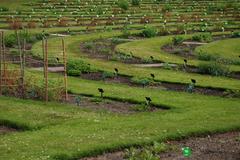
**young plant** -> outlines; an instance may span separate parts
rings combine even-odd
[[[141,35],[144,37],[149,38],[157,36],[158,32],[156,28],[154,27],[148,26],[142,31]]]
[[[75,103],[78,105],[76,106],[80,106],[81,98],[80,96],[76,96],[75,99]]]
[[[99,94],[100,92],[100,97],[103,98],[104,90],[102,88],[98,88]]]
[[[184,40],[185,39],[181,36],[175,36],[172,38],[172,42],[174,45],[178,45],[181,44]]]

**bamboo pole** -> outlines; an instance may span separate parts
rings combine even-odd
[[[4,36],[4,32],[2,32],[2,58],[3,64],[2,62],[3,66],[3,69],[2,67],[3,71],[3,72],[2,76],[6,77],[6,61],[5,57],[6,59],[5,54],[5,43]],[[6,84],[6,80],[4,80],[4,84]]]
[[[63,38],[62,40],[62,45],[63,53],[64,67],[64,81],[65,95],[65,101],[68,101],[68,97],[67,84],[67,58],[65,46],[65,42]]]
[[[3,30],[0,35],[0,97],[2,94],[2,58],[3,44],[2,45],[3,40],[2,42],[3,36]]]
[[[23,54],[22,50],[24,49],[22,49],[21,40],[18,32],[16,29],[16,33],[18,44],[19,55],[20,61],[20,65],[21,79],[20,77],[21,81],[20,84],[21,82],[21,95],[23,99],[24,97],[24,74],[23,59]]]
[[[45,41],[45,45],[44,49],[45,48],[44,64],[45,68],[44,66],[45,70],[45,100],[47,104],[48,100],[48,42],[46,38]]]

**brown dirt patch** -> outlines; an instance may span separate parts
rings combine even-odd
[[[240,158],[240,132],[228,132],[230,133],[218,134],[212,136],[202,137],[197,137],[184,140],[177,142],[178,141],[170,142],[168,144],[176,146],[177,150],[173,152],[169,152],[161,154],[160,156],[161,160],[182,160],[186,159],[193,160],[239,160]],[[190,147],[192,151],[192,155],[188,158],[184,158],[181,149],[184,147]]]
[[[145,86],[147,88],[151,88],[165,90],[175,91],[182,92],[186,92],[187,86],[187,84],[168,83],[166,82],[155,82]],[[225,90],[221,89],[207,88],[199,87],[195,87],[193,91],[193,93],[197,93],[200,94],[217,96],[228,97],[234,97],[234,95],[232,94],[230,95],[225,92]],[[118,75],[117,77],[109,78],[105,78],[104,81],[108,83],[119,83],[126,84],[130,86],[141,87],[143,87],[141,84],[137,84],[132,82],[131,79],[131,77]],[[81,78],[85,79],[94,80],[103,80],[101,72],[95,72],[91,73],[82,74],[81,77]]]
[[[86,55],[90,58],[102,59],[106,60],[119,61],[123,63],[132,64],[146,63],[145,61],[140,58],[136,57],[134,57],[130,52],[129,55],[126,55],[122,53],[119,53],[115,51],[115,47],[121,43],[113,43],[111,39],[100,39],[95,41],[89,42],[85,42],[80,44],[80,50]]]
[[[8,134],[9,133],[16,132],[17,130],[16,129],[5,126],[0,126],[0,135]]]
[[[140,111],[135,110],[134,108],[138,106],[140,104],[136,104],[125,102],[115,101],[111,100],[98,98],[86,97],[81,96],[80,99],[80,105],[77,107],[85,108],[97,111],[105,111],[114,113],[125,114],[131,114],[139,112]],[[69,103],[77,105],[76,100],[77,95],[70,95],[69,98]],[[152,108],[147,112],[152,112],[162,110],[162,109],[154,107],[150,107]]]
[[[185,159],[192,160],[239,160],[240,158],[240,132],[228,132],[228,133],[209,135],[205,137],[193,137],[179,141],[170,141],[166,143],[171,146],[173,146],[170,148],[174,148],[174,150],[170,150],[160,154],[159,156],[161,160],[187,160]],[[80,160],[124,160],[124,155],[125,155],[123,151],[117,151],[119,152],[108,153],[96,157],[84,158]],[[190,148],[192,152],[191,156],[187,158],[183,156],[182,151],[183,146],[184,147],[188,147]]]

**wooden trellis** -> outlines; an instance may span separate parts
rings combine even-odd
[[[8,54],[8,52],[5,46],[5,38],[4,33],[2,30],[0,33],[0,95],[3,95],[3,88],[4,90],[4,91],[8,92],[13,88],[19,88],[20,92],[20,97],[24,98],[25,93],[23,92],[25,91],[24,86],[24,72],[25,54],[25,40],[24,40],[21,42],[18,32],[16,30],[16,34],[18,43],[19,56],[17,55],[18,56]],[[13,66],[12,68],[11,64],[15,64],[14,68]],[[19,67],[16,66],[16,64],[19,64]],[[19,84],[16,84],[17,81],[19,81]]]
[[[45,90],[45,102],[47,103],[49,100],[49,94],[48,96],[49,87],[48,83],[50,78],[49,79],[48,73],[49,75],[49,58],[52,58],[49,55],[49,48],[48,41],[45,37],[42,41],[42,46],[43,56],[44,66],[43,68],[44,72]],[[62,48],[61,46],[62,54],[63,65],[64,79],[64,97],[65,101],[68,101],[68,97],[67,84],[67,56],[65,46],[65,42],[63,38],[62,41]],[[59,56],[58,58],[60,59]]]
[[[49,97],[48,93],[51,88],[49,86],[49,82],[51,78],[49,78],[49,69],[48,71],[49,65],[49,58],[51,58],[49,55],[49,49],[48,40],[44,38],[42,42],[43,62],[42,60],[35,60],[28,57],[26,47],[26,40],[21,38],[18,31],[16,31],[17,44],[18,48],[18,53],[20,54],[16,55],[8,54],[8,50],[5,46],[5,41],[4,32],[0,30],[0,96],[3,95],[3,92],[9,92],[10,89],[14,87],[18,89],[14,94],[18,94],[18,97],[25,98],[26,93],[25,92],[26,88],[25,87],[26,84],[25,79],[25,73],[26,59],[31,60],[27,63],[35,64],[33,63],[43,64],[44,84],[45,84],[43,89],[44,89],[45,94],[44,99],[47,103],[49,101]],[[63,60],[62,61],[61,65],[63,68],[61,72],[63,72],[64,76],[63,76],[64,95],[61,94],[61,96],[64,96],[64,100],[68,102],[67,81],[67,58],[64,39],[63,38],[60,44],[61,47],[58,47],[58,49],[61,49],[61,53],[62,57],[58,57],[58,58]],[[12,84],[7,81],[13,81],[18,82],[13,84]],[[33,60],[38,62],[32,62]],[[61,78],[62,78],[62,76],[59,74]],[[7,74],[7,73],[11,73],[12,74]]]

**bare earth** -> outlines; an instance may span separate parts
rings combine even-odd
[[[204,137],[193,137],[179,141],[171,141],[166,143],[170,145],[177,149],[173,151],[168,151],[159,155],[161,160],[240,160],[240,132],[227,132],[229,133],[211,135]],[[124,154],[125,153],[120,151],[118,152],[110,153],[98,156],[98,157],[84,158],[80,160],[123,160]],[[182,155],[182,150],[180,150],[184,147],[190,147],[192,151],[192,155],[191,156],[187,158]]]

